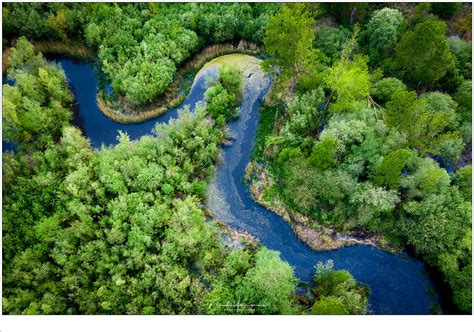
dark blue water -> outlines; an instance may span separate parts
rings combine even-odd
[[[369,299],[370,311],[377,314],[429,314],[431,310],[431,297],[427,290],[432,285],[424,273],[425,269],[423,263],[405,254],[396,255],[368,246],[353,246],[327,252],[315,252],[299,241],[288,223],[279,216],[254,202],[249,195],[241,180],[244,176],[250,153],[253,147],[255,132],[259,118],[260,99],[267,92],[264,88],[261,94],[254,102],[244,99],[242,109],[239,120],[228,125],[235,140],[231,145],[222,147],[222,162],[216,170],[215,184],[211,184],[210,208],[216,218],[224,221],[230,226],[240,231],[246,231],[255,236],[267,247],[280,252],[282,258],[293,266],[296,276],[306,282],[310,281],[315,271],[315,265],[320,261],[333,260],[336,269],[345,269],[351,272],[358,281],[369,285],[371,291]]]
[[[323,253],[315,252],[298,240],[287,222],[277,215],[255,203],[250,197],[242,180],[254,141],[255,132],[259,119],[260,98],[264,96],[269,85],[268,80],[259,87],[245,86],[242,101],[241,114],[238,120],[228,125],[235,138],[231,145],[222,148],[222,161],[217,168],[215,181],[210,185],[209,207],[216,218],[241,231],[246,231],[260,240],[262,244],[273,250],[279,251],[283,259],[293,266],[296,276],[306,283],[310,281],[315,271],[315,265],[320,261],[333,260],[336,268],[349,270],[359,282],[367,283],[371,291],[369,299],[370,311],[376,314],[430,314],[431,299],[427,289],[432,285],[424,273],[424,264],[406,255],[394,255],[369,246],[354,246]],[[65,59],[58,61],[64,69],[79,106],[78,112],[82,128],[94,147],[106,146],[116,144],[117,130],[127,132],[131,139],[136,139],[145,134],[149,134],[156,123],[162,123],[178,117],[177,109],[171,110],[164,115],[141,124],[122,125],[112,122],[100,112],[96,104],[97,88],[97,79],[91,66],[83,62]],[[205,89],[205,75],[197,77],[189,94],[181,106],[188,105],[193,109],[196,103],[202,100]],[[210,73],[215,77],[216,71],[211,68]]]
[[[173,109],[154,119],[138,124],[120,124],[112,121],[105,116],[99,109],[97,104],[98,80],[91,65],[85,62],[69,59],[61,59],[57,61],[62,67],[66,73],[69,84],[75,95],[78,106],[78,117],[77,121],[89,139],[93,147],[98,148],[103,144],[107,146],[116,144],[119,130],[127,133],[131,139],[137,139],[146,134],[150,134],[154,126],[158,123],[167,123],[171,119],[176,119],[178,116],[178,108]],[[190,92],[179,108],[183,108],[187,105],[193,110],[196,103],[202,100],[206,87],[205,76],[203,75],[196,79]],[[215,70],[212,74],[216,74]]]

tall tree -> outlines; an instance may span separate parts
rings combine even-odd
[[[375,11],[367,26],[367,32],[369,36],[369,53],[372,60],[377,62],[388,51],[392,49],[396,42],[403,22],[403,15],[399,10],[390,8],[383,8],[383,9]]]
[[[314,59],[315,54],[313,48],[315,20],[310,14],[309,8],[308,4],[298,3],[284,5],[280,11],[270,18],[265,28],[264,46],[266,51],[271,57],[261,64],[267,70],[272,70],[276,64],[282,72],[282,77],[285,81],[291,78],[296,78],[307,70],[308,66]]]
[[[422,88],[428,88],[446,75],[446,71],[454,66],[454,57],[450,51],[445,35],[446,27],[446,23],[433,19],[417,24],[414,30],[405,33],[396,48],[395,59],[395,66],[405,80],[414,86]]]

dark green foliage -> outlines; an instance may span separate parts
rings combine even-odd
[[[270,16],[278,10],[281,4],[275,3],[215,3],[211,4],[207,3],[194,3],[186,5],[181,12],[183,12],[181,20],[186,27],[193,30],[204,40],[211,42],[221,42],[242,39],[258,43],[262,42],[264,34],[264,27]]]
[[[336,152],[339,145],[338,141],[330,137],[316,143],[308,160],[310,164],[320,169],[326,169],[332,166],[334,166],[337,160],[336,157]]]
[[[431,3],[431,10],[433,13],[441,18],[446,19],[450,19],[462,5],[459,3],[438,2],[435,2]]]
[[[346,43],[350,36],[350,32],[345,28],[331,27],[322,27],[320,31],[316,35],[314,43],[314,46],[320,50],[331,60],[339,59]]]
[[[404,149],[400,149],[390,153],[390,154],[384,157],[380,163],[375,169],[375,182],[379,184],[387,186],[389,188],[398,188],[400,185],[402,175],[401,173],[403,169],[406,165],[408,160],[411,155],[411,151]]]
[[[446,23],[432,19],[416,25],[413,31],[409,31],[404,34],[396,48],[395,55],[395,66],[400,73],[402,78],[415,87],[429,87],[445,76],[447,71],[454,66],[454,57],[450,51],[447,41],[445,37]]]
[[[345,3],[335,2],[329,3],[329,2],[322,5],[323,9],[335,17],[338,23],[344,26],[349,26],[354,24],[362,20],[366,19],[368,11],[368,3]]]
[[[258,159],[263,158],[266,145],[267,138],[272,134],[274,127],[274,123],[276,119],[279,108],[275,107],[270,107],[266,105],[262,105],[259,111],[260,114],[259,125],[256,132],[255,143],[253,151],[253,158]]]
[[[3,7],[3,18],[4,38],[11,38],[21,36],[27,36],[34,39],[76,39],[82,37],[83,25],[85,24],[88,12],[87,7],[82,4],[76,3],[6,3]]]
[[[375,83],[373,87],[371,92],[374,98],[378,101],[382,103],[388,102],[397,92],[406,90],[406,86],[403,82],[396,78],[391,77],[387,77],[380,80]]]

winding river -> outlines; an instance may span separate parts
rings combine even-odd
[[[337,269],[347,269],[360,282],[367,284],[370,288],[369,309],[372,314],[429,314],[433,303],[437,301],[429,290],[431,283],[426,274],[424,264],[406,254],[393,255],[373,247],[357,245],[326,252],[315,252],[297,239],[289,224],[276,214],[260,206],[251,199],[242,181],[253,145],[255,132],[259,119],[259,106],[271,83],[270,79],[264,76],[259,68],[257,59],[242,55],[248,58],[250,65],[245,71],[241,111],[239,119],[227,125],[234,139],[231,144],[221,147],[221,161],[217,168],[214,181],[209,186],[207,205],[215,217],[239,231],[246,231],[260,240],[263,245],[281,253],[281,258],[293,266],[296,276],[306,283],[310,281],[318,262],[332,259]],[[111,121],[100,112],[96,104],[98,82],[91,65],[84,62],[67,59],[57,60],[64,69],[70,85],[75,94],[78,105],[76,124],[81,126],[94,148],[116,144],[117,130],[127,132],[131,139],[138,139],[141,135],[149,134],[156,123],[162,123],[178,117],[178,107],[155,119],[139,124],[122,125]],[[206,88],[206,76],[216,77],[217,73],[216,66],[211,62],[196,75],[193,85],[187,97],[179,108],[189,105],[192,110],[197,102],[201,101]]]

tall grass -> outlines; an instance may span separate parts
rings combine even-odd
[[[48,54],[65,55],[82,59],[93,59],[94,55],[93,51],[88,48],[82,43],[78,41],[70,41],[66,42],[58,41],[33,41],[33,45],[35,46],[36,50],[44,54]]]

